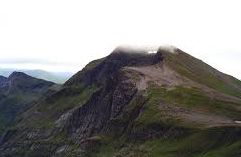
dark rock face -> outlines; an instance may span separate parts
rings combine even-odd
[[[72,116],[66,124],[70,135],[74,135],[74,138],[78,137],[80,140],[94,135],[100,133],[106,133],[113,134],[115,129],[118,128],[118,133],[124,130],[128,124],[122,124],[122,126],[114,126],[117,125],[113,123],[117,117],[121,115],[124,107],[130,103],[137,93],[137,89],[134,82],[129,80],[120,70],[122,68],[126,66],[144,66],[157,64],[163,60],[161,53],[154,54],[150,54],[143,52],[135,52],[131,53],[122,49],[118,49],[108,56],[99,64],[95,67],[89,71],[85,71],[83,75],[82,72],[77,73],[74,77],[67,81],[65,85],[68,86],[79,85],[77,84],[83,83],[87,86],[94,84],[101,87],[101,89],[93,95],[89,101],[82,107],[74,111]]]
[[[109,81],[111,77],[114,78],[116,77],[116,74],[122,67],[127,66],[139,66],[152,65],[157,63],[163,60],[162,54],[160,53],[153,54],[149,54],[145,52],[139,52],[139,51],[131,53],[125,50],[121,49],[117,49],[112,53],[108,56],[100,63],[97,66],[90,70],[87,70],[83,69],[83,70],[79,72],[66,82],[65,85],[69,86],[73,85],[77,85],[84,82],[87,85],[92,84],[90,83],[96,82],[99,84],[107,82],[109,83],[106,85],[112,86],[110,82]]]
[[[89,137],[96,135],[100,133],[108,133],[113,126],[114,125],[110,126],[111,121],[113,120],[122,113],[122,109],[131,101],[135,94],[136,94],[137,90],[134,85],[126,80],[120,76],[119,80],[115,80],[116,84],[112,84],[112,89],[108,86],[104,87],[94,94],[92,96],[90,100],[83,106],[75,111],[69,120],[66,124],[66,128],[67,128],[70,135],[74,135],[72,137],[76,139],[77,134],[77,139],[82,140]],[[122,126],[122,130],[125,126]]]

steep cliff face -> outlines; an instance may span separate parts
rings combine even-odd
[[[144,50],[134,50],[118,48],[107,57],[92,62],[66,82],[60,91],[55,92],[29,109],[19,117],[17,125],[5,133],[1,141],[0,156],[54,156],[58,157],[67,156],[143,156],[196,156],[217,154],[221,156],[240,156],[241,125],[237,122],[241,119],[240,81],[221,73],[202,62],[188,55],[177,48],[167,49],[160,48],[157,52],[149,54]],[[207,141],[211,138],[211,142]]]

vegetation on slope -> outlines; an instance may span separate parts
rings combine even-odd
[[[178,105],[190,108],[201,107],[207,107],[211,112],[215,112],[218,114],[234,117],[240,117],[240,112],[226,106],[229,105],[241,105],[239,104],[231,104],[228,102],[224,102],[210,98],[197,89],[178,87],[172,90],[168,90],[162,87],[152,86],[148,89],[146,96],[148,96],[148,100],[142,109],[142,111],[134,123],[131,128],[137,135],[139,131],[144,130],[144,132],[148,132],[153,127],[159,127],[158,132],[164,129],[164,133],[160,136],[154,132],[149,132],[155,136],[150,136],[147,138],[138,139],[139,135],[134,138],[130,137],[130,134],[125,134],[117,138],[116,137],[100,136],[99,141],[102,145],[91,152],[91,157],[163,157],[238,157],[241,153],[241,127],[237,126],[225,126],[206,128],[200,128],[192,124],[186,123],[184,126],[183,123],[179,123],[179,120],[169,115],[167,117],[160,107],[160,103],[174,103]],[[137,100],[133,100],[124,111],[127,112],[141,104]]]
[[[241,86],[241,81],[236,79],[235,78],[228,75],[222,73],[213,68],[207,64],[179,50],[177,54],[175,54],[163,51],[161,52],[164,56],[165,57],[164,62],[168,64],[171,68],[178,72],[182,75],[199,83],[205,85],[221,92],[241,98],[241,89],[240,84]]]
[[[127,139],[117,139],[107,138],[106,137],[107,141],[103,140],[102,145],[99,149],[97,149],[92,153],[91,157],[153,157],[239,157],[241,152],[241,135],[241,129],[233,127],[227,127],[223,128],[221,127],[219,128],[213,128],[202,130],[197,130],[187,136],[172,139],[160,137],[160,138],[149,139],[144,141],[131,141]]]

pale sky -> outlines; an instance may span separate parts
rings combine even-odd
[[[116,47],[120,45],[132,45],[153,47],[165,44],[173,45],[202,60],[221,71],[233,75],[241,80],[241,1],[237,0],[165,0],[89,0],[0,0],[0,67],[19,68],[42,69],[52,71],[70,71],[75,72],[82,69],[89,61],[103,57],[109,54]]]

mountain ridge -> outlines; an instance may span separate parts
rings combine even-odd
[[[12,129],[7,131],[0,146],[1,156],[44,156],[48,157],[77,156],[113,156],[130,156],[154,157],[161,156],[222,156],[240,156],[241,125],[237,123],[241,118],[240,81],[229,77],[197,59],[176,48],[168,49],[161,48],[155,53],[149,54],[147,50],[132,50],[130,54],[128,49],[117,48],[108,56],[90,63],[66,82],[61,89],[47,96],[20,115],[18,124]]]
[[[18,114],[22,112],[26,109],[31,106],[33,102],[39,99],[42,95],[42,94],[47,92],[50,87],[54,85],[54,83],[32,77],[22,72],[13,72],[8,78],[4,77],[4,81],[0,82],[0,98],[1,96],[0,103],[0,125],[1,131],[6,129],[5,128],[12,125],[15,118]]]
[[[7,78],[5,77],[0,75],[0,86],[2,86],[7,80]]]
[[[18,69],[6,69],[0,68],[0,75],[5,76],[3,77],[8,77],[11,73],[15,71],[22,72],[29,75],[30,76],[37,78],[46,80],[57,83],[62,84],[70,77],[72,76],[72,73],[64,72],[50,72],[42,70],[34,70]]]

